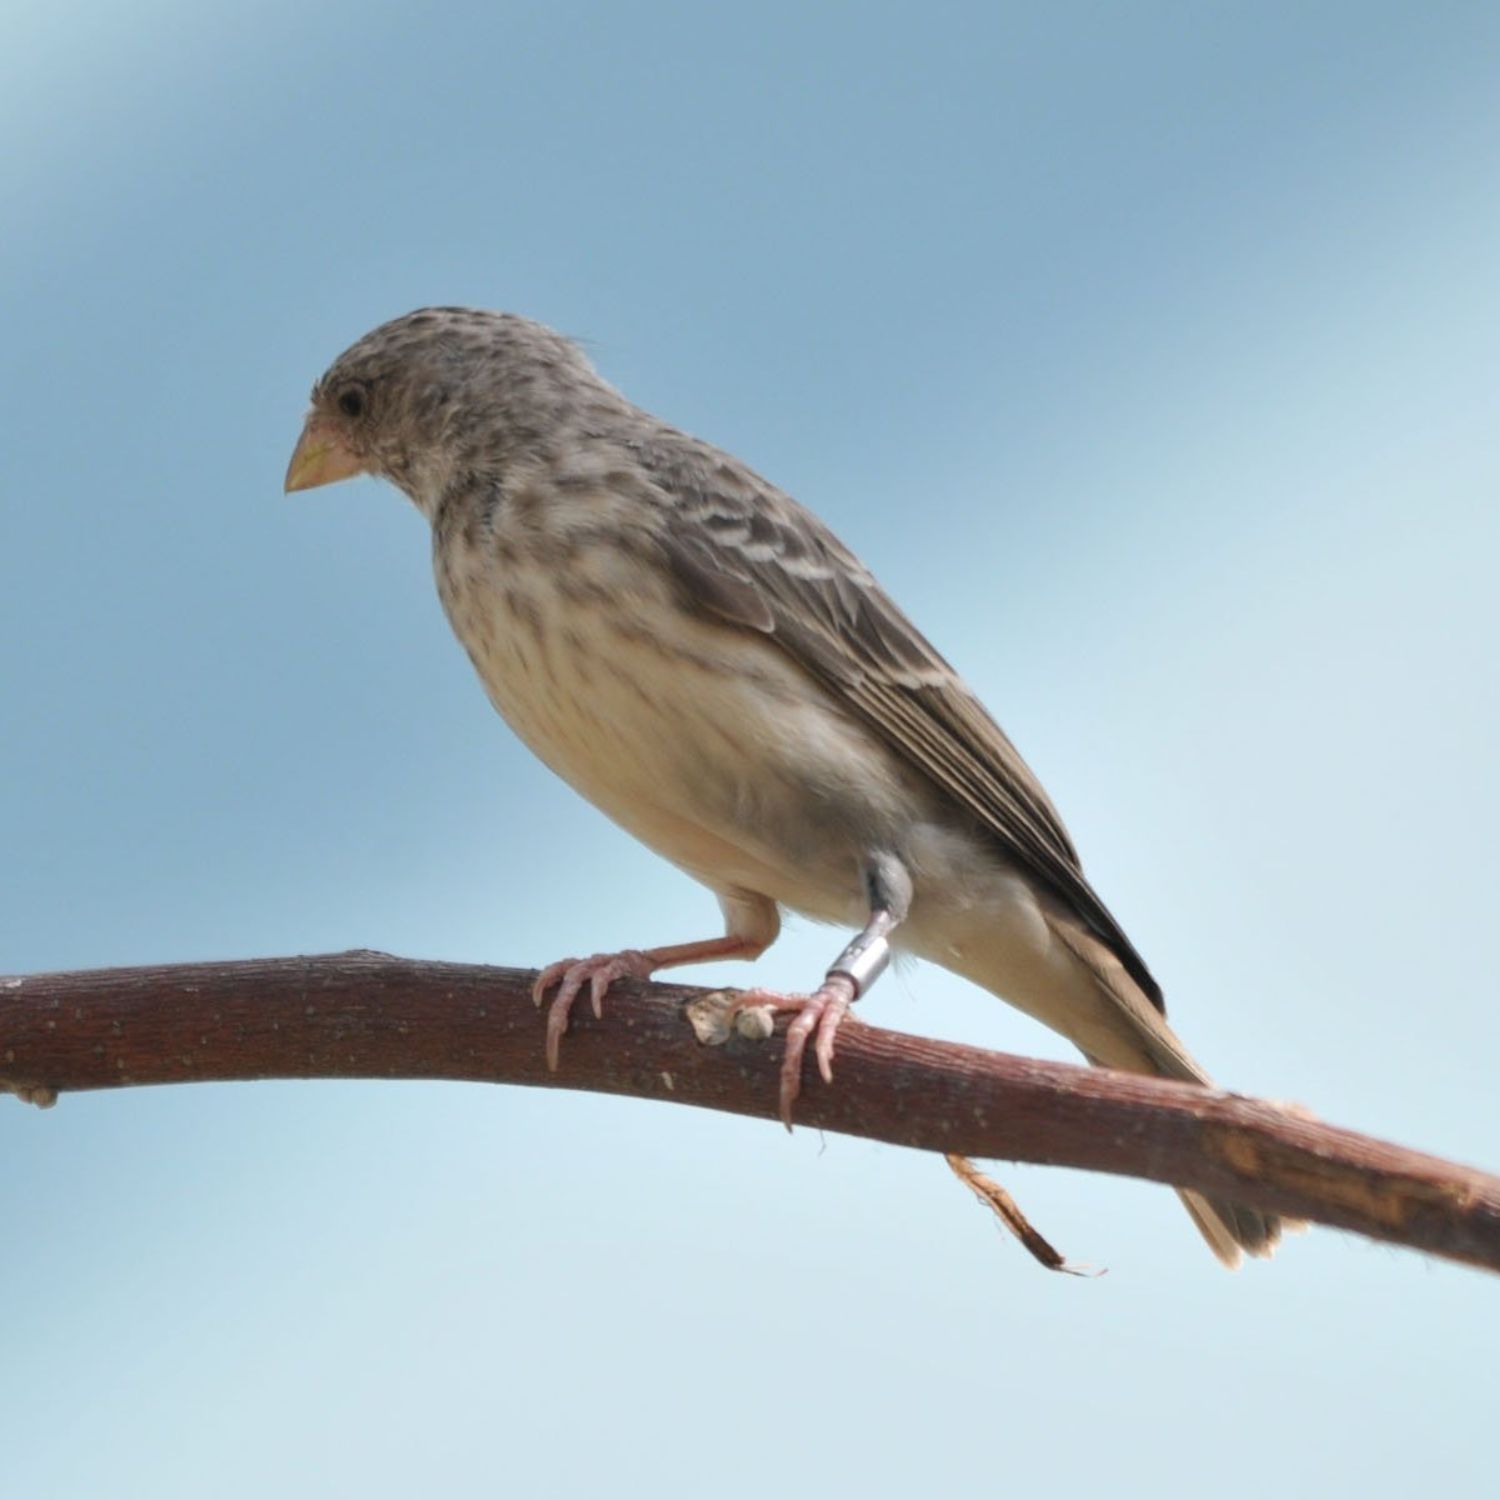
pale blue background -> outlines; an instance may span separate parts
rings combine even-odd
[[[712,931],[713,904],[535,766],[490,713],[436,607],[418,515],[372,481],[283,500],[279,483],[313,377],[369,325],[426,301],[506,305],[585,337],[609,378],[670,419],[738,451],[827,516],[973,680],[1049,783],[1098,883],[1160,975],[1183,1033],[1226,1081],[1400,1140],[1500,1167],[1495,960],[1500,282],[1500,12],[1493,5],[485,4],[13,4],[0,69],[4,425],[0,532],[0,967],[11,970],[373,947],[511,963]],[[1103,1280],[1048,1278],[927,1157],[634,1102],[481,1087],[308,1084],[157,1090],[0,1109],[0,1485],[15,1496],[550,1495],[1022,1494],[1195,1496],[1477,1494],[1491,1481],[1499,1288],[1490,1278],[1324,1231],[1293,1241],[1275,1264],[1225,1276],[1164,1190],[1036,1168],[1001,1170],[1037,1223]],[[1065,1057],[1058,1040],[941,972],[915,969],[870,1002],[878,1022]],[[800,927],[760,965],[768,982],[806,983],[838,939]]]

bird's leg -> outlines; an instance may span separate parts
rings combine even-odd
[[[548,1010],[546,1029],[546,1057],[550,1070],[557,1070],[562,1039],[568,1028],[570,1012],[587,983],[594,1017],[602,1018],[603,1001],[614,980],[629,977],[646,979],[663,969],[728,958],[755,959],[777,937],[780,916],[774,903],[757,895],[736,892],[719,896],[729,930],[721,937],[673,945],[598,954],[582,959],[571,958],[553,963],[540,972],[531,990],[535,1004],[541,1006],[547,992],[555,983],[559,988]]]
[[[748,990],[735,999],[734,1011],[760,1007],[795,1013],[786,1035],[780,1078],[780,1115],[788,1131],[792,1126],[792,1110],[800,1091],[804,1054],[811,1037],[819,1072],[825,1083],[832,1083],[832,1061],[837,1031],[852,1004],[866,994],[888,965],[891,957],[889,935],[907,915],[912,893],[911,878],[904,867],[893,855],[882,853],[868,858],[863,876],[870,907],[870,920],[833,962],[818,989],[810,994],[792,995],[761,989]]]

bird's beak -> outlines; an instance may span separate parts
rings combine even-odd
[[[308,489],[339,481],[364,471],[365,464],[327,424],[324,418],[314,413],[308,418],[293,454],[285,476],[284,489],[286,493]]]

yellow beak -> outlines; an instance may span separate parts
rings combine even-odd
[[[365,466],[337,434],[329,430],[324,418],[314,414],[308,418],[293,454],[285,476],[284,491],[289,493],[321,486],[350,477],[364,471]]]

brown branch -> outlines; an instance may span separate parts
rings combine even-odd
[[[579,1011],[555,1076],[544,1067],[541,1023],[529,999],[531,972],[404,959],[362,951],[335,955],[61,973],[0,979],[0,1084],[24,1095],[149,1084],[282,1078],[425,1078],[525,1084],[631,1095],[775,1120],[780,1044],[734,1035],[720,1046],[705,1046],[685,1019],[685,1008],[713,1003],[703,989],[621,982],[611,993],[603,1023]],[[890,1032],[850,1021],[841,1032],[836,1084],[825,1088],[811,1068],[797,1112],[803,1125],[939,1152],[1083,1168],[1168,1183],[1500,1270],[1500,1178],[1325,1124],[1258,1100],[1120,1073],[1021,1058]]]

